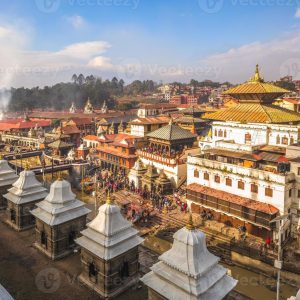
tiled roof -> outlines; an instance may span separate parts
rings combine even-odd
[[[274,94],[284,94],[290,92],[290,91],[274,85],[270,83],[262,82],[246,82],[246,83],[236,86],[222,93],[225,95],[233,95],[233,96],[237,94]]]
[[[241,103],[233,107],[212,113],[208,113],[203,116],[203,118],[211,120],[228,121],[244,122],[253,123],[279,123],[300,122],[300,113],[295,112],[275,105],[270,104],[250,103]]]
[[[191,132],[180,127],[172,123],[158,129],[148,134],[147,137],[154,138],[171,141],[185,139],[195,139],[196,135],[191,133]]]
[[[47,147],[59,149],[64,148],[69,148],[73,146],[73,144],[65,142],[61,140],[57,140],[53,142],[47,145],[49,146]]]
[[[187,190],[190,190],[208,195],[223,200],[249,208],[258,211],[272,215],[273,215],[279,212],[279,210],[275,207],[269,204],[243,197],[219,190],[204,186],[194,183],[191,184],[187,186]]]
[[[168,123],[170,119],[169,117],[147,117],[143,118],[137,118],[131,121],[130,124],[138,125],[147,124],[161,124]]]

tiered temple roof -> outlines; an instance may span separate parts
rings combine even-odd
[[[195,139],[196,135],[191,133],[191,132],[182,128],[178,126],[173,123],[172,118],[168,125],[162,127],[148,134],[147,137],[152,138],[169,141],[174,141],[190,139]]]
[[[9,166],[7,161],[2,159],[0,161],[0,187],[8,186],[13,184],[18,178],[18,177],[10,166]]]
[[[196,230],[193,226],[192,219],[186,227],[181,229],[174,234],[174,242],[172,248],[159,257],[159,262],[152,266],[151,272],[146,274],[141,280],[150,288],[167,299],[174,300],[180,299],[203,300],[221,300],[236,286],[237,281],[227,275],[227,270],[219,264],[219,258],[209,252],[206,246],[205,235],[202,231]]]
[[[72,192],[70,183],[61,179],[57,179],[51,186],[49,195],[42,201],[36,204],[37,208],[31,212],[35,217],[41,220],[48,225],[53,226],[61,224],[80,217],[89,214],[90,210],[86,208],[83,202],[76,199],[76,195]]]
[[[138,236],[138,231],[132,227],[132,224],[123,217],[118,206],[113,204],[109,194],[108,196],[107,202],[99,208],[99,212],[95,219],[88,224],[86,229],[81,232],[83,236],[75,240],[77,244],[86,249],[98,257],[104,260],[110,260],[120,255],[137,246],[143,242],[143,239]]]
[[[204,115],[204,118],[212,120],[241,122],[256,123],[300,123],[300,114],[296,112],[271,104],[279,97],[290,91],[274,85],[270,83],[265,82],[263,78],[261,78],[257,64],[255,75],[247,82],[232,88],[222,93],[225,95],[229,95],[238,101],[237,105],[224,110],[219,110],[213,113],[208,113]]]
[[[21,172],[18,180],[12,184],[12,188],[9,189],[7,194],[4,195],[5,198],[18,205],[27,203],[41,199],[47,196],[47,190],[42,185],[36,178],[34,172],[25,169],[25,170]]]

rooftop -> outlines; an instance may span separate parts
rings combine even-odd
[[[150,138],[155,138],[157,139],[171,141],[179,140],[192,139],[196,139],[197,135],[193,134],[189,131],[182,128],[176,125],[171,121],[168,125],[162,127],[146,135]]]

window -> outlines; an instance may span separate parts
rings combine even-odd
[[[291,137],[290,140],[290,145],[293,145],[294,143],[294,137]]]
[[[292,189],[290,189],[289,192],[289,197],[292,197]]]
[[[204,180],[209,180],[209,174],[208,173],[204,173]]]
[[[238,189],[244,190],[244,182],[242,181],[238,181]]]
[[[224,130],[224,135],[225,139],[227,136],[227,132],[228,131]]]
[[[216,128],[215,131],[215,136],[219,135],[218,134]]]
[[[285,135],[283,138],[282,136],[282,144],[284,145],[288,145],[288,139]]]
[[[199,171],[195,169],[194,172],[194,176],[195,178],[199,178]]]
[[[215,181],[216,183],[220,183],[220,176],[219,175],[215,175]]]
[[[250,142],[251,142],[251,134],[247,133],[245,135],[245,143]]]
[[[299,188],[297,192],[298,196],[297,194],[298,198],[300,198],[300,192]]]
[[[280,137],[281,136],[277,135],[276,140],[276,144],[280,144]]]
[[[270,188],[265,188],[265,196],[272,197],[273,195],[273,190]]]
[[[223,137],[223,132],[220,128],[219,133],[219,137]]]
[[[251,192],[254,193],[258,193],[258,185],[254,184],[251,184]]]
[[[228,178],[226,178],[226,185],[228,186],[232,186],[232,179]]]
[[[300,167],[298,167],[297,172],[298,175],[300,175]]]

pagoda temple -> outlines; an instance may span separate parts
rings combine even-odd
[[[27,165],[24,171],[21,172],[18,180],[12,184],[12,186],[4,196],[7,200],[7,218],[6,222],[14,228],[15,230],[20,231],[28,229],[35,226],[35,217],[29,212],[34,208],[36,204],[47,196],[47,190],[43,186],[36,178],[34,172],[29,170],[29,166]]]
[[[297,194],[300,171],[286,155],[289,149],[299,147],[300,133],[300,113],[273,104],[275,100],[290,91],[263,80],[257,65],[253,76],[246,82],[229,89],[223,93],[238,101],[236,106],[206,114],[202,117],[212,121],[211,135],[199,140],[199,145],[201,153],[189,155],[187,161],[187,200],[195,213],[205,214],[209,210],[215,220],[228,226],[244,228],[245,232],[266,239],[278,240],[279,228],[275,226],[273,220],[280,215],[290,214],[291,218],[285,224],[282,235],[284,240],[290,236],[297,237],[300,221],[298,212],[299,204],[299,198]]]
[[[173,123],[172,118],[168,125],[162,127],[148,134],[147,135],[148,143],[147,147],[137,150],[137,154],[144,165],[152,165],[157,169],[157,173],[163,170],[163,171],[172,184],[173,188],[178,188],[186,179],[186,163],[187,153],[194,152],[199,152],[199,148],[194,146],[194,142],[196,141],[197,135],[192,133],[188,130],[184,129]],[[145,177],[144,181],[150,192],[150,185]]]
[[[3,196],[12,185],[18,178],[13,169],[9,166],[7,161],[1,158],[0,163],[0,210],[2,209],[6,209],[7,205],[7,201],[5,197],[3,197]]]
[[[76,246],[74,239],[78,237],[80,231],[84,229],[86,225],[86,219],[90,210],[86,208],[84,203],[76,199],[76,195],[72,192],[70,183],[60,177],[60,178],[51,185],[50,192],[44,200],[36,204],[37,208],[31,211],[32,215],[36,217],[36,238],[35,247],[52,259],[56,259],[61,258],[73,252],[73,251]]]
[[[109,194],[108,194],[106,203],[99,208],[99,212],[95,219],[87,225],[87,229],[81,232],[82,236],[75,241],[81,246],[81,258],[83,270],[78,279],[105,299],[110,299],[116,296],[138,282],[139,278],[138,247],[144,240],[138,236],[138,231],[132,227],[132,224],[123,217],[118,206],[113,204]]]
[[[181,299],[202,300],[223,300],[233,290],[238,281],[227,275],[227,270],[218,263],[220,259],[208,251],[204,233],[194,228],[191,216],[190,221],[188,225],[175,233],[172,248],[159,257],[159,262],[151,267],[151,272],[147,273],[141,280],[148,288],[148,299],[155,300],[177,300]]]

